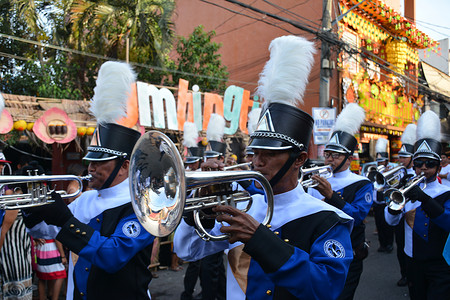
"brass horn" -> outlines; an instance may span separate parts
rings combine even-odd
[[[377,170],[372,170],[368,172],[367,178],[373,182],[374,188],[375,190],[379,191],[387,187],[393,188],[397,188],[400,183],[402,178],[407,175],[407,170],[404,166],[400,165],[390,170],[381,172]]]
[[[26,194],[17,194],[0,196],[0,209],[7,210],[13,210],[20,209],[48,204],[54,202],[51,199],[51,193],[56,190],[51,189],[47,183],[53,181],[70,181],[75,180],[79,183],[79,188],[76,192],[69,194],[62,190],[56,192],[60,194],[62,198],[69,198],[74,197],[81,193],[83,186],[82,180],[90,180],[91,175],[81,177],[73,175],[44,175],[22,176],[0,176],[0,185],[7,185],[11,186],[15,184],[27,184],[27,188],[28,190]]]
[[[326,166],[313,167],[309,168],[301,169],[301,175],[299,180],[304,188],[312,188],[317,186],[318,182],[312,179],[303,180],[306,175],[317,175],[326,179],[331,177],[333,174],[333,170],[331,166],[329,165],[324,165]]]
[[[239,201],[248,201],[252,198],[248,195],[246,199],[242,199],[242,193],[225,195],[221,194],[206,197],[186,199],[188,192],[202,187],[251,179],[258,181],[264,189],[268,205],[267,212],[262,224],[267,225],[271,221],[273,210],[273,192],[267,179],[260,172],[250,171],[210,171],[206,172],[190,171],[185,171],[181,157],[176,147],[170,139],[162,133],[157,131],[149,131],[140,138],[134,148],[130,160],[130,181],[131,201],[135,212],[139,221],[148,232],[157,237],[166,236],[173,232],[180,222],[184,212],[192,211],[194,215],[194,220],[197,226],[199,235],[202,239],[215,241],[228,239],[228,235],[212,236],[202,226],[200,220],[200,209],[209,208],[219,205],[232,205]]]
[[[425,181],[426,177],[422,174],[415,176],[409,180],[405,186],[399,189],[393,188],[388,189],[384,194],[386,201],[387,206],[391,209],[397,211],[403,209],[407,201],[406,197],[403,195],[407,192],[414,186],[424,182],[424,186],[421,188],[423,189],[427,186]]]

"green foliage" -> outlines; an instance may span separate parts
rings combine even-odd
[[[176,47],[179,56],[178,60],[174,63],[177,73],[173,74],[173,81],[176,85],[180,78],[188,80],[192,85],[196,84],[200,87],[202,91],[214,91],[222,93],[224,92],[229,74],[226,67],[222,65],[221,59],[221,55],[217,53],[222,45],[212,41],[212,39],[215,35],[215,31],[205,32],[204,27],[201,25],[194,29],[194,31],[188,38],[180,37]],[[202,75],[205,77],[200,77],[195,75]]]

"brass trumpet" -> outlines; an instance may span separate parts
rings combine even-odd
[[[331,166],[328,165],[324,166],[316,167],[301,169],[301,175],[299,180],[304,188],[312,188],[317,186],[318,182],[312,179],[303,180],[306,175],[317,175],[326,179],[331,177],[333,174],[333,170]]]
[[[412,177],[405,186],[399,189],[393,188],[388,189],[384,194],[386,201],[387,206],[391,209],[397,211],[403,209],[407,202],[408,201],[404,195],[407,192],[414,186],[424,182],[424,186],[421,188],[423,189],[427,186],[425,181],[426,177],[422,174]]]
[[[401,165],[399,165],[390,170],[386,171],[380,171],[372,169],[367,175],[368,179],[373,182],[374,188],[375,190],[379,191],[387,187],[393,188],[397,188],[400,183],[402,178],[407,175],[407,171],[405,167]]]
[[[27,184],[28,190],[26,194],[17,194],[0,196],[0,209],[7,210],[11,210],[27,208],[48,204],[54,202],[51,199],[51,193],[56,190],[50,188],[47,184],[47,182],[56,181],[70,181],[75,180],[79,183],[79,188],[75,193],[68,194],[64,191],[55,191],[61,195],[62,198],[69,198],[74,197],[81,193],[83,186],[82,180],[90,180],[91,175],[80,177],[73,175],[37,175],[33,176],[0,176],[0,185]]]
[[[251,201],[251,197],[240,192],[230,192],[221,190],[210,196],[187,199],[188,192],[203,187],[218,186],[236,181],[255,180],[259,182],[265,191],[268,206],[266,216],[261,224],[266,225],[271,221],[273,210],[273,193],[269,182],[261,173],[253,171],[213,171],[205,172],[185,171],[181,157],[175,145],[167,136],[157,131],[149,131],[140,138],[136,144],[130,158],[130,181],[131,201],[138,220],[147,231],[157,237],[166,236],[173,232],[180,222],[184,212],[193,212],[195,222],[198,228],[197,232],[202,239],[209,241],[215,241],[228,239],[228,235],[213,236],[204,229],[200,220],[201,209],[214,207],[218,205],[233,205],[241,201]]]

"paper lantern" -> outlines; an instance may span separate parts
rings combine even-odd
[[[88,136],[92,136],[95,130],[95,128],[93,127],[88,127],[86,131],[86,133]]]
[[[18,131],[24,131],[27,127],[27,123],[23,120],[19,120],[14,122],[13,128]]]
[[[29,122],[28,124],[27,122],[27,128],[25,128],[29,131],[32,131],[34,124],[33,122]]]
[[[87,128],[85,127],[78,127],[77,130],[77,135],[81,137],[85,135],[87,131]]]

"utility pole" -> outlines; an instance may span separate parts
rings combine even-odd
[[[321,49],[321,56],[320,63],[321,61],[320,76],[319,101],[319,107],[329,107],[329,83],[331,70],[330,53],[330,48],[328,42],[322,38]],[[323,0],[322,32],[327,36],[331,36],[331,0]]]

